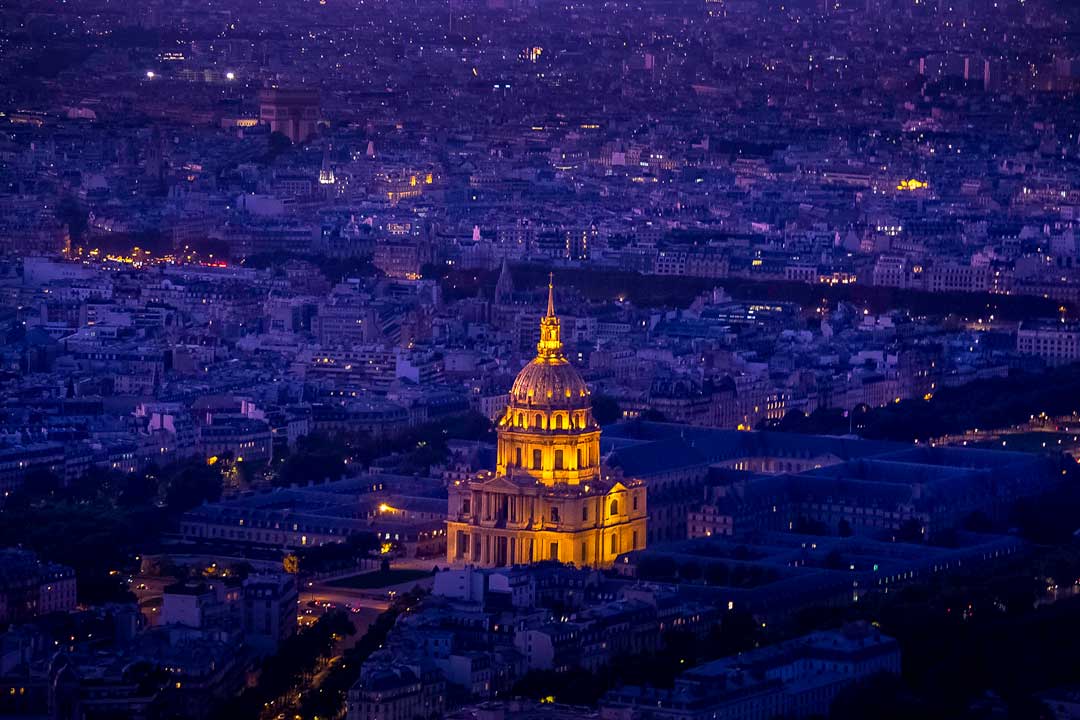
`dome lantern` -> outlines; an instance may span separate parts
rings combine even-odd
[[[540,327],[540,340],[537,346],[538,355],[537,360],[543,359],[551,362],[566,361],[562,351],[560,322],[554,311],[553,294],[553,273],[549,273],[547,312],[541,320]]]

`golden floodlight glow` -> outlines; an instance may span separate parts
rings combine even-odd
[[[897,190],[902,191],[913,191],[928,188],[928,183],[926,182],[915,179],[908,179],[904,180],[901,180],[897,186]]]

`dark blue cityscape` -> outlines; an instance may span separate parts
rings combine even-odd
[[[8,0],[0,5],[0,719],[80,720],[1080,720],[1080,138],[1080,2],[1051,0]]]

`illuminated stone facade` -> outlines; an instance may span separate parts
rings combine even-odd
[[[602,467],[599,447],[600,429],[592,415],[589,388],[563,355],[559,320],[554,312],[552,290],[549,284],[548,309],[541,323],[537,357],[518,374],[509,395],[509,402],[498,424],[497,470],[483,472],[471,481],[456,481],[449,493],[447,562],[495,567],[551,560],[592,567],[610,566],[618,555],[646,546],[646,489],[641,481],[625,479],[618,470]]]

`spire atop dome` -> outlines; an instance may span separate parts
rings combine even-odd
[[[540,321],[540,340],[537,346],[538,355],[535,361],[553,363],[566,362],[562,352],[560,322],[554,311],[553,298],[553,272],[549,276],[547,313]]]

